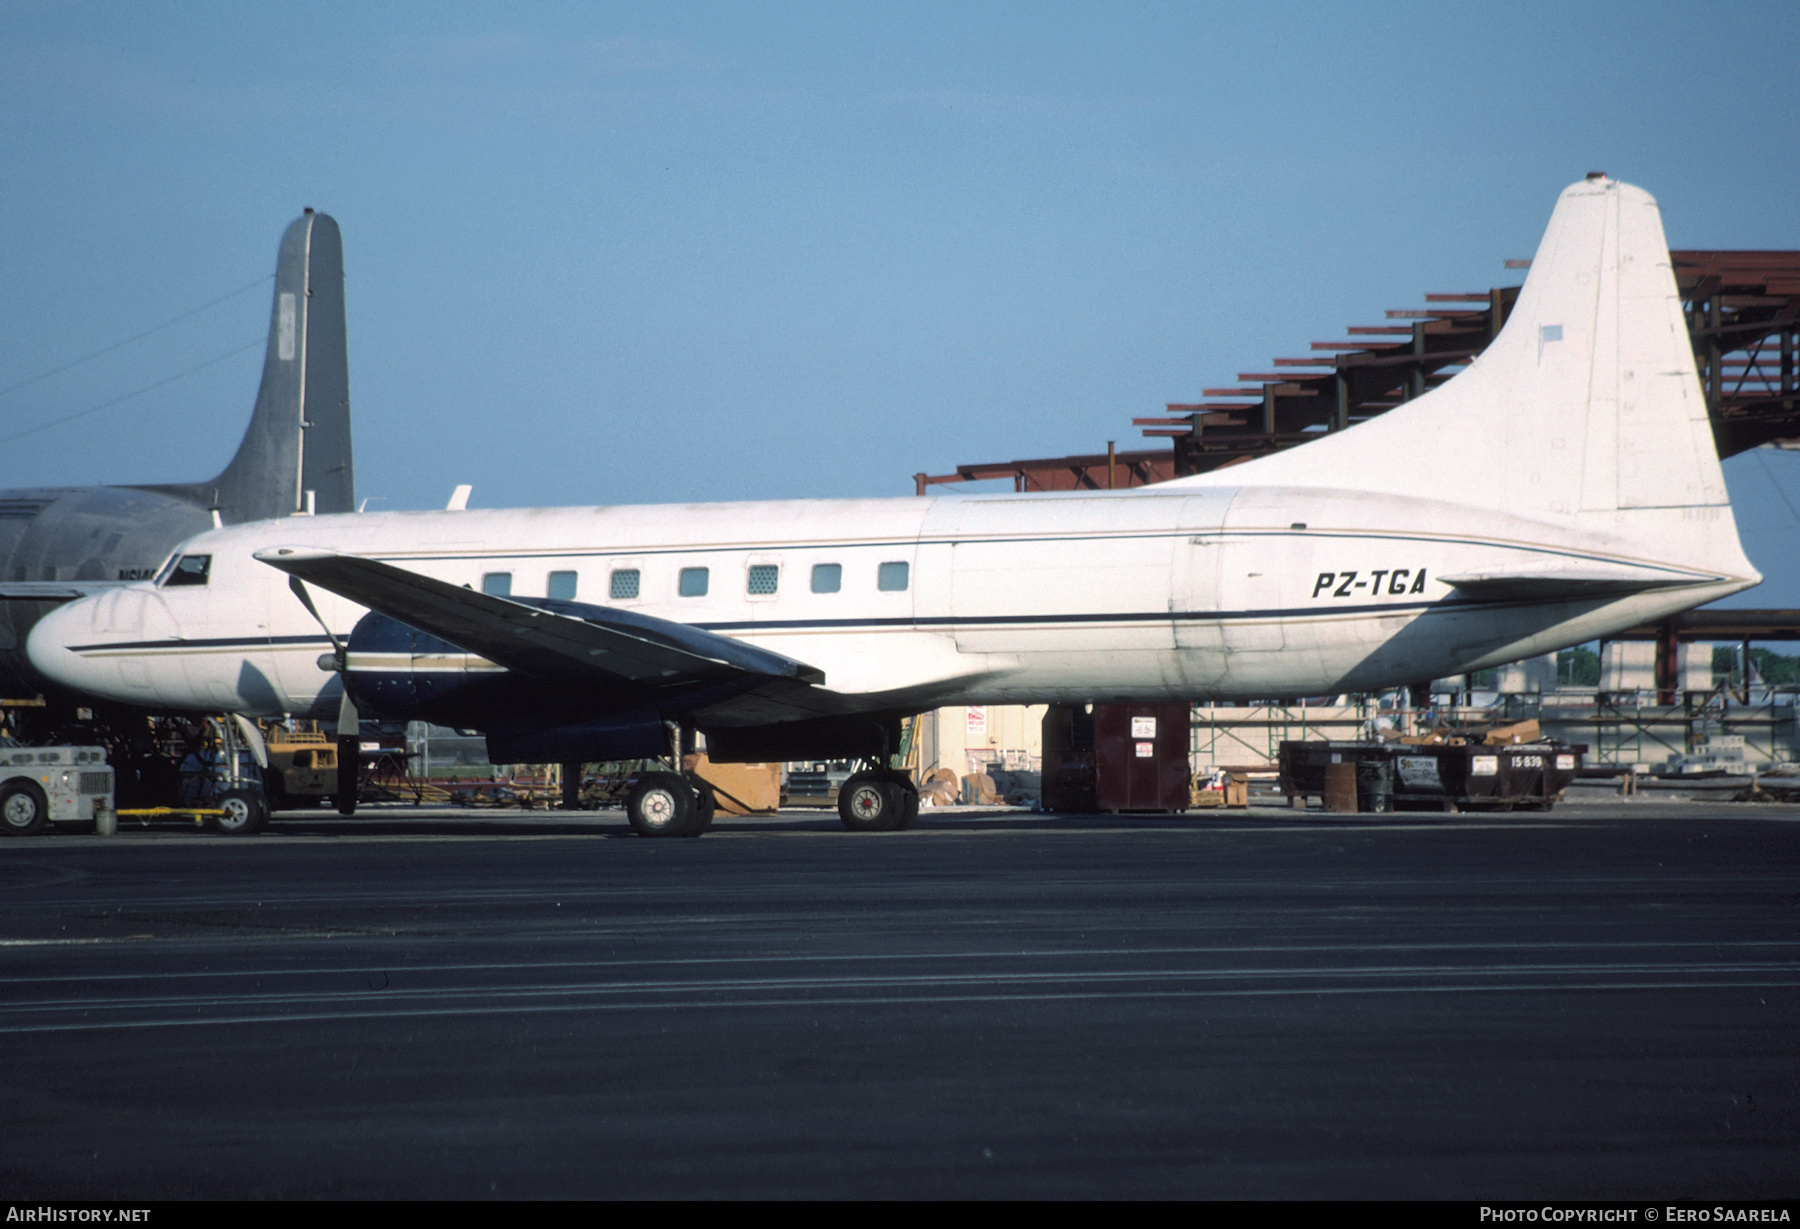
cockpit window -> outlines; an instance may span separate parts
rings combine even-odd
[[[202,586],[207,585],[211,559],[210,555],[182,555],[176,562],[163,583],[165,587],[185,586]]]

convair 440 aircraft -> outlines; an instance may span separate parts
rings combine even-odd
[[[1596,177],[1563,192],[1506,329],[1468,369],[1441,387],[1352,430],[1225,471],[1119,492],[319,516],[227,528],[194,537],[136,606],[72,603],[38,625],[28,649],[42,671],[84,691],[172,708],[329,716],[349,697],[362,711],[484,730],[494,762],[592,761],[669,755],[671,771],[641,776],[627,801],[632,826],[645,835],[697,835],[711,818],[710,791],[678,772],[683,739],[700,730],[715,761],[863,756],[869,765],[844,786],[839,812],[853,829],[901,828],[917,810],[909,782],[886,768],[903,716],[946,704],[1232,699],[1370,690],[1466,672],[1592,640],[1728,595],[1760,581],[1739,546],[1655,201],[1638,188]]]

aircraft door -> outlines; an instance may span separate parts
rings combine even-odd
[[[1228,653],[1278,652],[1285,647],[1279,548],[1259,536],[1232,536],[1222,542],[1217,552],[1218,570],[1218,592],[1221,599],[1223,640]]]
[[[1225,676],[1226,652],[1218,596],[1220,531],[1230,494],[1207,492],[1185,500],[1180,523],[1184,532],[1177,540],[1171,566],[1170,606],[1177,665],[1183,681],[1200,697],[1209,695]]]
[[[1166,619],[1176,501],[1145,497],[1077,499],[1046,497],[1005,501],[964,500],[944,522],[951,538],[951,608],[959,651],[1108,656],[1121,685],[1163,687],[1173,639]]]

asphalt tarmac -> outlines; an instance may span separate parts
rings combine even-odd
[[[818,812],[722,822],[700,841],[637,840],[620,816],[394,811],[282,819],[260,837],[220,837],[177,825],[0,842],[0,1193],[10,1200],[248,1197],[1321,1197],[1726,1199],[1794,1196],[1800,1182],[1800,807],[1616,804],[1527,816],[1332,817],[1273,810],[1169,818],[925,815],[911,833],[855,836]]]

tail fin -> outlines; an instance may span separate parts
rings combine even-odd
[[[1640,542],[1657,541],[1662,557],[1688,557],[1742,576],[1756,574],[1741,554],[1656,201],[1641,188],[1595,176],[1562,192],[1511,316],[1499,336],[1465,371],[1436,389],[1357,427],[1273,456],[1181,482],[1186,485],[1327,487],[1446,500],[1544,520],[1572,520]]]
[[[310,510],[323,514],[355,510],[349,400],[341,234],[334,219],[309,209],[286,229],[279,248],[270,326],[262,380],[251,422],[230,465],[209,482],[144,488],[179,496],[217,510],[223,522],[234,523],[285,516]]]

